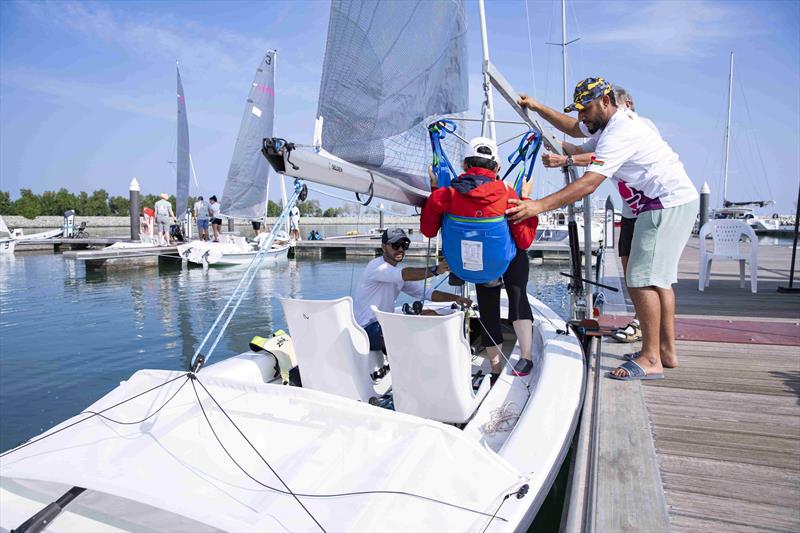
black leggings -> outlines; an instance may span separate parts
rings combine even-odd
[[[533,318],[526,290],[529,274],[529,260],[526,250],[517,249],[517,252],[503,275],[503,280],[508,297],[509,321],[513,321]],[[482,285],[476,285],[476,292],[482,325],[481,334],[485,346],[502,345],[502,336],[500,316],[500,286],[489,288]]]

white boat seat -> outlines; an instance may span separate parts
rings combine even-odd
[[[704,224],[699,233],[699,274],[698,287],[701,292],[709,286],[712,261],[739,261],[740,287],[745,289],[745,264],[749,262],[751,293],[757,293],[758,267],[758,241],[754,231],[745,221],[733,219],[714,219]],[[740,241],[742,236],[747,237],[749,250],[745,252],[740,251]],[[712,237],[713,251],[708,251],[706,238],[710,235]]]
[[[392,385],[395,410],[401,412],[447,423],[463,423],[469,420],[490,389],[489,379],[484,379],[476,394],[472,387],[471,364],[472,356],[470,347],[463,333],[464,317],[463,313],[435,316],[408,315],[382,312],[373,306],[373,310],[381,325],[392,375]]]
[[[350,296],[334,300],[280,299],[284,312],[294,347],[303,387],[366,402],[372,397],[380,395],[376,390],[370,374],[383,366],[383,353],[370,351],[367,333],[356,323],[353,313],[353,304]]]

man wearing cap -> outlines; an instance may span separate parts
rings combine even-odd
[[[371,308],[372,304],[384,312],[393,312],[397,296],[401,291],[415,298],[441,302],[456,302],[461,305],[471,305],[471,301],[455,294],[436,290],[429,286],[424,293],[422,280],[449,271],[447,262],[443,261],[429,268],[421,267],[399,267],[411,242],[405,231],[400,228],[389,228],[382,233],[382,255],[369,262],[362,274],[354,295],[354,314],[356,322],[365,329],[370,341],[370,350],[385,350],[382,331]]]
[[[675,297],[671,287],[677,280],[677,268],[681,253],[690,235],[697,213],[699,196],[677,155],[662,139],[637,116],[617,107],[611,86],[603,78],[589,78],[576,85],[573,102],[564,112],[578,111],[578,121],[543,105],[523,94],[517,103],[536,112],[560,130],[574,137],[600,132],[589,168],[581,178],[552,194],[537,200],[511,201],[516,206],[508,210],[510,220],[518,221],[574,202],[593,192],[607,177],[615,182],[623,199],[637,216],[626,276],[627,285],[641,320],[643,343],[639,357],[622,365],[609,374],[613,379],[663,379],[663,368],[677,366],[674,326]]]
[[[469,150],[463,162],[464,173],[452,181],[449,187],[438,188],[431,193],[422,210],[420,222],[421,233],[430,238],[436,236],[445,214],[474,219],[485,219],[504,216],[510,199],[518,199],[516,192],[496,176],[500,168],[497,145],[493,140],[485,137],[477,137],[470,141]],[[514,375],[527,376],[533,367],[531,355],[532,314],[527,295],[527,283],[529,275],[529,264],[527,249],[533,241],[538,220],[535,216],[522,223],[508,225],[513,243],[512,257],[502,276],[508,298],[509,319],[519,340],[522,355],[513,370]],[[483,326],[482,337],[491,363],[492,383],[496,380],[504,366],[500,347],[503,341],[500,314],[500,283],[476,284],[476,293]]]
[[[591,163],[601,130],[591,134],[583,123],[578,124],[585,137],[590,138],[579,147],[567,142],[561,143],[565,156],[547,152],[541,159],[545,167],[552,168],[563,167],[570,164],[581,167],[588,167]],[[623,273],[627,273],[627,265],[630,254],[635,222],[637,217],[625,201],[622,201],[622,215],[618,245],[618,255],[622,263]],[[631,343],[641,341],[641,327],[636,313],[632,320],[625,326],[614,331],[612,338],[619,342]],[[630,93],[620,86],[614,85],[612,88],[617,107],[635,114],[635,105]],[[654,123],[647,118],[638,117],[650,128],[660,137],[660,133]],[[634,354],[625,354],[628,358]]]
[[[159,245],[167,245],[171,244],[170,229],[172,218],[175,216],[171,204],[168,199],[169,195],[166,193],[161,193],[160,200],[155,202],[154,209],[156,216],[156,220],[158,231],[158,237]]]

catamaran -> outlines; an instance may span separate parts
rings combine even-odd
[[[535,370],[527,377],[515,377],[510,371],[520,354],[519,341],[509,329],[503,347],[507,368],[493,387],[480,374],[488,369],[483,351],[473,356],[470,333],[481,327],[480,316],[471,309],[437,308],[437,317],[375,311],[384,331],[388,353],[370,352],[366,333],[355,323],[350,297],[327,300],[281,299],[292,339],[279,335],[266,351],[258,348],[214,364],[207,363],[269,247],[302,191],[302,181],[297,178],[292,196],[222,312],[195,351],[189,372],[142,370],[78,415],[0,456],[0,527],[27,531],[48,526],[58,530],[325,531],[525,531],[533,521],[570,447],[584,397],[586,368],[581,346],[562,318],[530,295],[535,318],[531,343]],[[281,139],[264,139],[264,151],[277,172],[349,189],[368,202],[375,196],[420,206],[428,192],[428,124],[467,110],[466,9],[464,0],[424,2],[333,1],[318,108],[326,126],[318,122],[314,146],[306,150]],[[492,87],[496,88],[531,128],[536,128],[553,151],[559,150],[556,140],[515,104],[516,93],[489,62],[484,12],[480,1],[485,83],[481,133],[492,135]],[[574,303],[585,302],[578,279],[572,285]],[[570,219],[571,245],[577,246],[575,219]],[[457,142],[444,148],[456,154]]]
[[[260,153],[262,139],[273,135],[275,95],[275,64],[277,54],[275,50],[269,50],[259,64],[249,91],[222,198],[222,211],[229,218],[263,220],[267,214],[267,200],[269,188],[269,166]],[[178,254],[193,264],[218,266],[249,265],[267,239],[267,234],[257,235],[256,241],[248,241],[245,237],[231,233],[221,233],[218,242],[195,240],[178,246]],[[289,247],[288,239],[284,238],[271,244],[261,265],[268,265],[287,258]]]

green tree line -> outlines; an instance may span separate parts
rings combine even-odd
[[[73,209],[80,216],[125,216],[129,214],[130,202],[128,197],[120,196],[110,196],[106,190],[100,189],[89,194],[82,191],[76,195],[61,187],[58,191],[45,191],[40,194],[35,194],[29,189],[21,189],[19,198],[12,202],[9,191],[0,191],[0,215],[18,215],[30,219],[40,216],[59,216],[69,209]],[[335,217],[350,214],[349,208],[333,207],[323,210],[316,199],[296,203],[302,217]],[[140,209],[147,207],[153,208],[155,203],[160,197],[156,194],[140,194],[139,199]],[[269,199],[268,204],[267,216],[274,217],[280,216],[282,205]],[[174,194],[168,199],[174,207],[176,201]],[[195,198],[189,197],[188,206],[194,205]]]

